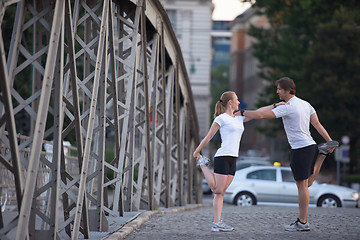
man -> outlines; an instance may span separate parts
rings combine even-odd
[[[310,229],[307,217],[308,216],[309,194],[308,188],[313,183],[319,172],[322,164],[327,154],[331,153],[338,146],[338,142],[332,140],[323,126],[322,126],[314,109],[309,103],[295,96],[295,85],[293,80],[287,77],[276,80],[277,92],[280,99],[285,101],[287,104],[279,103],[268,106],[262,108],[262,111],[255,111],[241,110],[240,114],[246,117],[254,119],[261,119],[282,118],[284,127],[288,141],[291,147],[291,161],[290,165],[297,185],[298,191],[299,217],[295,222],[289,225],[285,226],[285,230],[290,231],[309,231]],[[318,147],[310,134],[310,123],[326,141]]]

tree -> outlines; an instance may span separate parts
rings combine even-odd
[[[351,140],[351,158],[350,171],[355,172],[357,152],[360,146],[360,101],[357,101],[358,95],[360,91],[360,30],[355,21],[355,15],[352,10],[342,7],[335,11],[335,12],[334,16],[330,22],[319,25],[316,35],[317,39],[312,48],[312,54],[306,59],[306,63],[305,77],[308,81],[309,87],[304,96],[312,101],[318,110],[318,115],[325,119],[324,124],[331,132],[331,136],[335,139],[339,139],[344,135],[348,135]]]
[[[360,3],[354,0],[350,1],[336,1],[314,0],[293,1],[287,0],[276,1],[268,0],[257,1],[253,6],[259,9],[259,14],[265,14],[272,28],[266,29],[251,27],[249,34],[258,40],[253,46],[255,56],[259,59],[261,71],[259,75],[270,82],[269,86],[265,88],[260,97],[258,104],[260,106],[278,101],[278,97],[275,93],[274,81],[280,77],[287,76],[294,79],[297,87],[297,95],[312,103],[315,108],[322,123],[334,139],[339,140],[342,135],[349,135],[351,139],[351,171],[355,171],[356,151],[360,146],[360,128],[359,103],[356,99],[356,95],[359,91],[360,63],[359,47],[360,37]],[[264,132],[268,135],[277,131],[281,128],[280,121]],[[319,135],[315,133],[313,135],[317,141],[323,141]]]

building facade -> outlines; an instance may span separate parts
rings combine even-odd
[[[229,28],[230,21],[213,21],[212,28],[211,36],[212,40],[212,58],[211,67],[213,68],[219,65],[225,65],[229,66],[230,62],[230,53],[231,37],[230,26]]]
[[[203,138],[206,134],[209,128],[210,110],[209,106],[211,101],[210,86],[211,58],[211,30],[212,24],[211,17],[213,9],[213,5],[211,0],[160,0],[167,12],[171,21],[179,42],[183,55],[191,85],[199,124],[199,130],[200,138]]]

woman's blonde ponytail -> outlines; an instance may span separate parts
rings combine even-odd
[[[225,112],[225,108],[227,104],[228,101],[232,99],[232,98],[235,93],[236,92],[231,91],[227,91],[222,94],[220,98],[217,102],[215,106],[214,118],[215,118],[219,115]]]
[[[218,100],[215,106],[214,118],[215,118],[219,115],[223,113],[224,113],[225,109],[223,105],[222,106],[222,102],[219,101],[221,100]]]

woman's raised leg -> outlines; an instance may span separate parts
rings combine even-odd
[[[209,186],[211,190],[215,189],[216,185],[215,176],[214,178],[214,173],[210,171],[208,167],[203,165],[200,166],[200,167]]]

